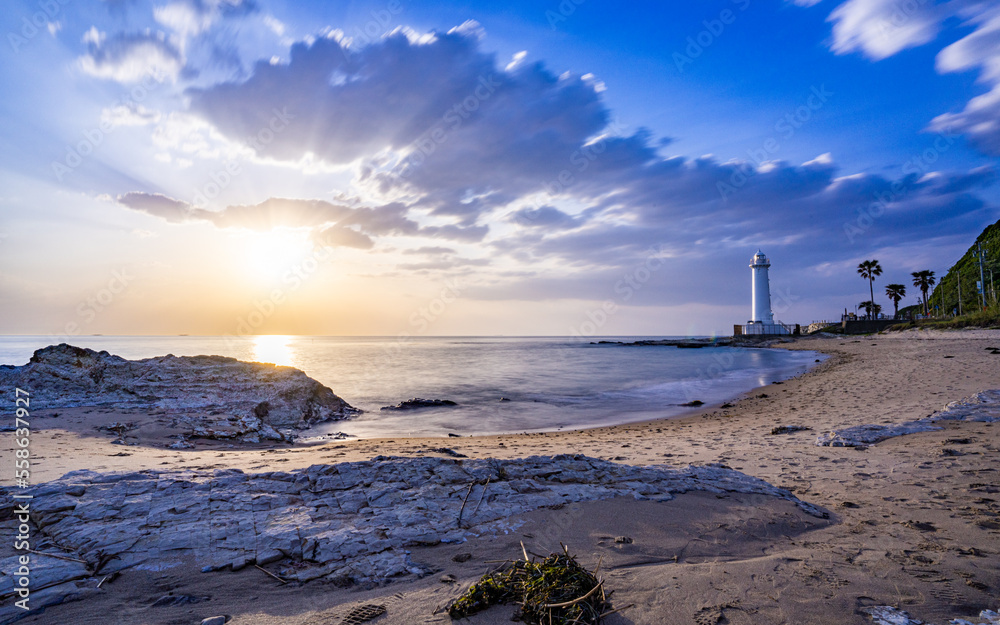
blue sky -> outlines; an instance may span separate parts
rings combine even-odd
[[[749,259],[759,246],[771,257],[776,317],[793,324],[831,317],[867,298],[867,285],[853,271],[859,261],[878,257],[887,282],[906,282],[914,269],[947,270],[984,226],[1000,218],[996,163],[1000,150],[1000,6],[978,0],[747,0],[688,3],[611,3],[594,0],[507,3],[386,1],[327,3],[214,0],[113,1],[39,0],[13,3],[0,19],[4,35],[0,111],[0,298],[6,311],[0,332],[68,335],[93,333],[510,334],[724,334],[749,315]]]

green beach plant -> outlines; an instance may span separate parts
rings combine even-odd
[[[550,555],[539,562],[527,559],[514,561],[505,567],[487,574],[470,586],[468,590],[448,605],[447,610],[452,619],[466,618],[493,605],[514,602],[520,604],[516,620],[535,625],[565,625],[578,624],[597,625],[607,613],[608,604],[601,580],[596,579],[596,569],[592,574],[580,565],[564,546],[564,553]]]

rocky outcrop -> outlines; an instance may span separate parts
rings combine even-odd
[[[450,400],[434,399],[413,398],[399,403],[393,406],[386,406],[381,408],[382,411],[403,411],[414,410],[433,407],[454,407],[458,405],[456,402]]]
[[[838,447],[864,447],[896,436],[943,429],[937,423],[941,421],[967,421],[990,422],[1000,421],[1000,390],[987,390],[967,398],[949,403],[942,410],[922,419],[895,424],[882,425],[870,424],[855,426],[825,433],[817,438],[816,445]]]
[[[714,346],[729,346],[732,340],[720,338],[691,338],[689,339],[651,339],[635,341],[631,342],[603,340],[589,343],[592,345],[609,345],[632,346],[671,346],[679,348],[698,348]]]
[[[774,427],[770,432],[770,435],[780,435],[812,430],[812,428],[807,426],[791,425],[783,425]]]
[[[765,494],[792,501],[812,515],[824,516],[820,510],[761,480],[731,469],[715,466],[675,468],[622,465],[583,456],[560,456],[505,460],[457,460],[449,458],[377,458],[370,461],[314,466],[299,471],[246,474],[234,469],[204,473],[173,473],[150,471],[122,474],[76,471],[52,482],[17,492],[31,495],[32,532],[43,550],[71,560],[32,555],[33,562],[48,565],[51,602],[89,591],[103,577],[131,570],[162,570],[193,559],[205,572],[280,562],[279,576],[301,581],[323,578],[340,582],[380,582],[399,576],[427,574],[426,567],[410,558],[408,547],[460,542],[473,534],[510,530],[509,516],[549,506],[624,496],[663,501],[690,490]],[[0,559],[0,624],[20,615],[11,608],[16,555]],[[10,498],[0,490],[0,531],[13,536]]]
[[[132,361],[107,353],[62,344],[37,350],[25,366],[0,366],[0,386],[21,388],[31,393],[31,405],[35,410],[87,406],[101,407],[129,413],[163,412],[174,415],[191,429],[191,436],[255,441],[260,439],[287,440],[294,431],[321,422],[347,418],[358,412],[328,388],[295,368],[244,362],[221,356],[176,357],[172,355]]]

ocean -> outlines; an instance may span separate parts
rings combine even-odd
[[[355,419],[327,424],[306,435],[320,436],[335,432],[361,437],[439,436],[554,431],[605,426],[687,414],[695,409],[681,405],[697,400],[707,404],[720,403],[762,385],[796,376],[826,357],[815,352],[725,347],[690,349],[661,346],[634,346],[591,343],[602,340],[625,341],[673,337],[590,337],[586,340],[564,337],[368,337],[263,336],[238,338],[191,336],[79,336],[71,343],[133,359],[173,354],[177,356],[209,354],[296,367],[327,386],[353,406],[366,411]],[[53,342],[46,336],[1,336],[0,364],[24,365],[34,351]],[[459,406],[400,412],[379,409],[414,397],[453,400]]]

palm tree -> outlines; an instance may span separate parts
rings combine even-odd
[[[878,261],[874,259],[872,260],[866,260],[859,264],[857,270],[858,274],[863,278],[868,280],[870,284],[870,291],[871,297],[870,302],[874,303],[873,282],[875,277],[881,275],[882,269]]]
[[[902,284],[890,284],[886,286],[886,294],[894,304],[894,319],[898,317],[898,305],[902,298],[906,296],[906,286]]]
[[[928,270],[915,271],[910,274],[913,278],[913,286],[919,288],[923,294],[924,314],[928,317],[928,290],[934,285],[936,281],[934,277],[935,272]]]
[[[866,310],[866,315],[870,318],[875,318],[881,311],[882,307],[879,305],[871,301],[864,301],[859,304],[859,308]]]

